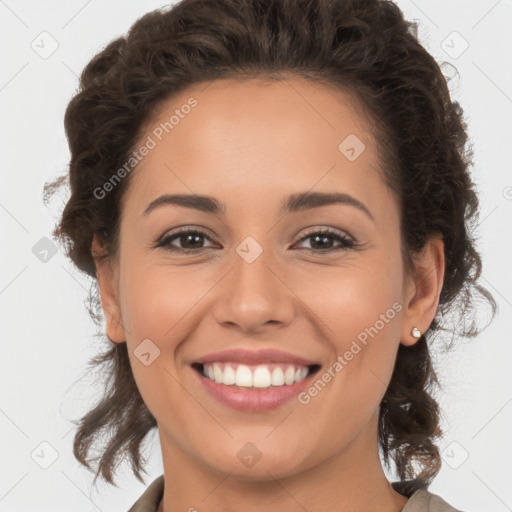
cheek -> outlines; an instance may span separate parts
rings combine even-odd
[[[393,338],[399,331],[399,313],[402,307],[400,268],[392,258],[387,259],[376,253],[367,257],[354,258],[337,267],[310,267],[307,273],[290,276],[294,292],[306,306],[305,310],[310,312],[310,321],[322,326],[326,336],[332,341],[332,346],[340,351],[349,348],[351,340],[359,339],[363,342],[370,337],[368,329],[379,331],[379,338]]]
[[[346,362],[346,374],[356,388],[361,385],[361,392],[372,390],[378,395],[384,393],[392,373],[400,336],[400,320],[403,307],[400,294],[400,281],[397,277],[397,270],[391,266],[382,265],[378,271],[376,266],[371,266],[372,270],[367,270],[359,275],[345,281],[346,292],[337,295],[345,302],[338,304],[339,315],[337,318],[335,331],[341,334],[337,350]]]
[[[148,408],[159,421],[163,410],[162,404],[169,402],[170,397],[177,399],[181,392],[177,383],[176,362],[176,354],[181,340],[186,337],[187,317],[198,298],[192,291],[194,287],[187,277],[162,265],[149,265],[141,259],[127,256],[123,261],[120,270],[120,290],[122,318],[132,371],[139,390]]]
[[[323,337],[328,340],[333,353],[330,366],[317,375],[316,385],[310,389],[309,404],[315,417],[333,417],[344,425],[348,416],[364,421],[372,415],[383,397],[391,377],[399,343],[401,312],[403,308],[400,295],[401,285],[400,269],[390,258],[364,266],[353,266],[316,276],[313,286],[310,280],[309,288],[302,288],[303,296],[308,298],[307,305],[315,314],[317,325],[321,326]],[[325,401],[331,402],[332,407],[323,407]]]
[[[121,307],[123,318],[123,324],[128,331],[127,337],[135,343],[137,339],[150,338],[159,344],[165,340],[166,347],[172,344],[172,340],[180,329],[181,320],[192,310],[194,305],[200,297],[204,285],[195,277],[191,266],[182,270],[163,265],[149,265],[143,261],[127,261],[124,269],[121,269]]]

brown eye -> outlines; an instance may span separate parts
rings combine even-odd
[[[166,250],[180,252],[196,252],[206,248],[202,246],[204,239],[209,239],[205,232],[198,230],[182,229],[180,230],[165,236],[158,242],[156,246],[165,248]],[[181,244],[181,247],[176,247],[175,241],[179,244]]]
[[[310,246],[312,248],[306,248],[306,252],[328,252],[353,248],[356,246],[355,242],[340,232],[329,229],[325,229],[309,233],[298,242],[300,242],[311,239]],[[340,245],[336,248],[332,248],[332,240],[339,242]]]
[[[184,228],[170,233],[161,238],[155,247],[161,247],[168,251],[186,253],[199,252],[210,247],[203,246],[205,240],[211,240],[204,231]],[[342,233],[331,229],[325,229],[312,232],[303,237],[298,243],[310,240],[310,248],[305,248],[306,251],[314,254],[350,249],[358,246],[353,240]],[[338,246],[333,247],[333,242],[338,242]]]

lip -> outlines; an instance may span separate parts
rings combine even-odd
[[[266,411],[278,408],[298,395],[308,386],[315,375],[321,367],[321,363],[284,351],[273,349],[250,350],[241,349],[229,349],[208,354],[195,360],[190,366],[194,374],[206,391],[220,403],[236,410],[250,412]],[[197,366],[216,362],[229,362],[250,365],[268,364],[277,363],[303,366],[316,367],[314,371],[301,381],[288,385],[265,388],[245,388],[220,384],[209,379],[202,374]]]
[[[209,394],[222,404],[236,410],[248,412],[260,412],[275,409],[283,405],[301,393],[311,382],[317,371],[311,373],[304,379],[291,385],[285,385],[263,389],[243,388],[221,384],[213,381],[201,374],[198,370],[191,367],[192,371]]]
[[[251,365],[277,363],[292,364],[309,366],[314,365],[321,365],[318,361],[309,360],[296,355],[279,350],[273,349],[264,349],[256,351],[245,349],[228,349],[226,350],[208,354],[196,360],[195,363],[200,364],[219,362],[233,362]]]

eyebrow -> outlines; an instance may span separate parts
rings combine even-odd
[[[354,207],[366,214],[371,220],[375,222],[373,215],[367,207],[362,202],[350,195],[343,193],[305,192],[290,195],[283,203],[280,209],[280,214],[292,213],[335,204],[342,204]],[[166,205],[175,205],[183,207],[195,209],[200,211],[222,217],[225,213],[225,206],[216,199],[210,196],[198,195],[175,194],[175,195],[164,194],[151,202],[144,211],[142,215],[147,215],[157,208]]]

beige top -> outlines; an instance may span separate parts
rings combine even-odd
[[[441,498],[425,489],[420,489],[413,492],[405,506],[401,512],[462,512],[452,507]],[[129,510],[128,512],[157,512],[164,490],[164,475],[161,475],[149,485],[145,492],[140,497]],[[397,486],[392,483],[393,487],[398,490]]]

